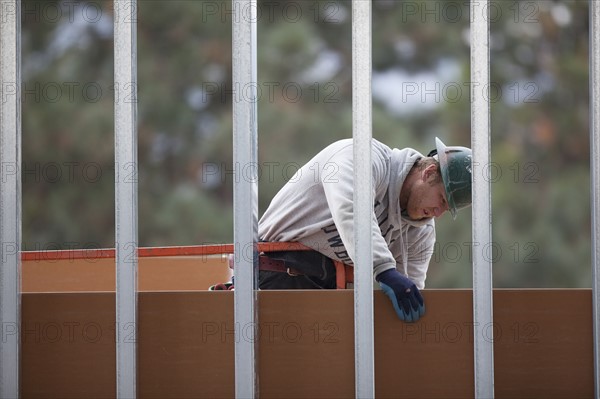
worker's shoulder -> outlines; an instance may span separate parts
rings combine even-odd
[[[328,145],[324,150],[329,150],[327,151],[334,150],[339,151],[345,149],[353,149],[353,138],[346,138],[348,139],[343,139],[335,141]],[[375,139],[371,139],[372,144],[372,148],[374,151],[385,152],[387,153],[392,151],[392,148],[382,142]]]

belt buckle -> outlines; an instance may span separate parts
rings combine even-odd
[[[295,273],[291,272],[289,267],[287,267],[286,270],[288,275],[294,277],[300,276],[300,274]]]

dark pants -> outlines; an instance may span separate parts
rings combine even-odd
[[[301,273],[302,274],[293,276],[285,272],[267,271],[259,271],[259,288],[267,290],[270,289],[336,289],[336,276],[335,267],[332,260],[316,251],[285,251],[268,253],[266,255],[274,259],[281,260],[285,262],[287,266]]]

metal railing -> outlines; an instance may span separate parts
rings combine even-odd
[[[115,100],[114,108],[115,118],[115,240],[116,262],[116,359],[117,398],[136,398],[137,356],[137,288],[138,250],[138,208],[137,116],[137,44],[136,40],[137,18],[137,0],[114,0],[114,44]]]
[[[0,398],[19,397],[21,194],[21,93],[20,0],[1,0],[0,5],[0,208],[0,241],[2,256],[0,275],[0,319],[2,331],[0,346]],[[119,94],[115,96],[116,243],[117,381],[117,397],[136,397],[136,343],[122,338],[136,328],[137,300],[137,179],[125,180],[121,172],[129,176],[137,172],[137,128],[136,101],[125,102],[118,99],[136,98],[136,18],[119,18],[118,10],[135,10],[135,0],[115,0],[115,85]],[[483,177],[482,167],[490,162],[490,100],[480,93],[473,93],[472,113],[473,181],[473,241],[479,244],[473,260],[475,396],[479,398],[494,397],[493,343],[482,334],[482,328],[493,322],[491,262],[484,252],[491,241],[491,225],[490,184]],[[235,380],[237,397],[254,397],[258,394],[255,329],[258,325],[256,285],[257,233],[257,179],[249,178],[245,169],[244,178],[236,179],[234,194],[234,238],[237,266],[235,298]],[[371,222],[370,173],[371,107],[371,1],[353,0],[353,134],[355,142],[355,226],[360,234],[355,235],[357,265],[372,263],[369,226]],[[598,355],[600,344],[600,311],[598,291],[600,287],[600,229],[600,165],[597,157],[600,152],[600,3],[590,0],[590,63],[592,243],[595,390],[598,397],[600,382]],[[374,396],[372,275],[369,267],[358,267],[355,279],[355,319],[362,323],[355,323],[356,397]],[[251,10],[250,17],[235,18],[233,24],[233,81],[245,87],[257,87],[256,49],[256,0],[233,0],[233,10]],[[234,104],[234,165],[257,165],[257,103],[255,95]],[[481,88],[489,82],[489,20],[486,16],[487,1],[471,1],[471,79]]]
[[[375,397],[374,363],[374,332],[372,252],[372,238],[373,198],[371,156],[372,118],[372,92],[371,88],[372,58],[371,1],[352,0],[352,110],[354,174],[353,182],[354,222],[355,273],[354,281],[355,375],[355,393],[358,398]]]
[[[595,398],[600,397],[600,364],[599,360],[600,350],[600,298],[599,294],[600,284],[600,163],[598,157],[600,153],[600,3],[596,1],[589,1],[590,11],[590,52],[590,75],[589,80],[590,102],[590,147],[591,179],[590,183],[591,193],[591,214],[592,268],[593,318],[594,342],[594,376]]]
[[[236,269],[234,300],[235,342],[235,389],[236,397],[253,398],[258,395],[257,350],[258,307],[257,286],[258,196],[258,184],[257,169],[250,166],[257,165],[258,128],[257,123],[257,9],[256,0],[233,0],[234,21],[232,25],[232,70],[234,87],[248,87],[248,94],[239,102],[233,102],[233,144],[234,172],[236,179],[234,186],[234,241]],[[249,169],[244,176],[240,169]]]
[[[493,319],[492,308],[492,261],[486,251],[490,251],[491,239],[491,198],[490,179],[486,178],[484,172],[490,163],[491,154],[490,141],[490,109],[489,92],[490,70],[488,0],[471,2],[470,14],[471,18],[470,43],[471,59],[471,80],[474,87],[488,88],[484,90],[473,90],[471,104],[471,139],[473,156],[472,163],[472,229],[473,243],[477,244],[473,251],[473,297],[475,398],[492,398],[494,394],[493,351],[493,341],[484,334],[486,328],[492,326]]]
[[[0,272],[0,337],[0,398],[13,398],[18,396],[20,353],[20,259],[19,254],[21,242],[21,178],[20,174],[21,156],[21,35],[20,1],[16,0],[9,1],[3,0],[0,4],[0,170],[0,254],[2,258]]]

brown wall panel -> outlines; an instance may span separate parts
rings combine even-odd
[[[166,290],[175,291],[184,291],[189,290],[193,291],[206,290],[213,284],[222,283],[230,280],[230,270],[225,257],[218,256],[196,256],[156,257],[140,258],[139,271],[139,286],[141,291],[162,291]]]
[[[312,292],[319,295],[311,295],[308,291],[261,291],[259,298],[260,341],[259,352],[260,398],[281,398],[285,397],[308,398],[346,398],[354,396],[354,341],[353,298],[352,291],[334,291]]]
[[[53,260],[47,260],[40,255],[40,259],[22,261],[22,292],[70,292],[111,291],[115,291],[115,258],[105,258],[75,259]]]
[[[115,301],[114,294],[104,293],[54,293],[50,294],[23,294],[22,303],[21,394],[23,398],[71,398],[76,399],[87,398],[114,397],[116,392],[115,375],[116,371],[115,352]]]
[[[376,396],[383,398],[422,398],[473,397],[473,334],[494,339],[496,398],[581,398],[593,396],[591,290],[496,290],[494,296],[494,325],[473,327],[471,290],[424,290],[428,313],[417,323],[407,324],[398,320],[386,297],[380,292],[375,293]],[[252,326],[233,325],[233,292],[142,292],[139,296],[139,396],[158,398],[232,397],[234,393],[234,329],[239,329],[243,340]],[[265,398],[286,397],[352,397],[354,392],[354,343],[352,291],[260,291],[260,341],[259,350],[260,396]],[[115,397],[114,293],[47,293],[23,295],[22,393],[24,398],[54,397],[73,398]]]
[[[68,292],[115,291],[115,258],[70,258],[57,260],[46,257],[41,252],[38,259],[22,261],[22,292]],[[189,290],[207,290],[211,285],[228,281],[230,277],[230,271],[226,259],[218,255],[206,255],[202,256],[139,257],[138,286],[140,291]]]
[[[376,292],[375,301],[375,344],[376,396],[382,398],[468,398],[474,395],[473,380],[472,291],[451,291],[423,290],[426,307],[426,315],[416,323],[403,323],[397,317],[388,299],[380,292]]]
[[[494,296],[494,330],[495,386],[498,398],[593,398],[593,358],[592,301],[591,290],[559,289],[557,290],[496,290]]]
[[[152,293],[141,293],[139,297],[139,313],[140,335],[138,351],[139,366],[138,375],[138,397],[146,398],[233,398],[235,390],[234,371],[233,306],[233,292],[217,291],[188,293],[176,292]]]

